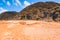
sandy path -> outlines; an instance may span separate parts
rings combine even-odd
[[[60,40],[60,23],[53,22],[49,22],[35,21],[25,21],[21,20],[19,21],[0,21],[0,40]]]

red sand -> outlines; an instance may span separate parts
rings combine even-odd
[[[21,21],[0,21],[0,40],[60,40],[60,23],[54,22],[50,22],[38,21],[34,21],[28,20],[30,21],[25,21],[19,20]]]

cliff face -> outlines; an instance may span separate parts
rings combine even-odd
[[[17,13],[15,12],[15,14],[11,16],[10,14],[7,13],[8,16],[7,17],[5,13],[3,14],[4,13],[0,14],[0,20],[13,20],[14,19],[14,20],[42,20],[42,21],[57,21],[57,22],[60,22],[60,3],[55,3],[55,2],[38,2],[38,3],[33,4],[23,9],[22,11]],[[10,12],[12,15],[13,13]],[[8,17],[8,16],[10,16]],[[5,16],[6,16],[6,17]],[[12,17],[13,16],[13,17]],[[10,19],[11,18],[11,19]]]

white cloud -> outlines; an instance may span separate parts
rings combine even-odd
[[[7,1],[7,5],[10,6],[11,5],[9,1]]]
[[[19,0],[16,0],[16,5],[21,5],[21,4]]]
[[[30,3],[29,2],[25,0],[24,3],[25,7],[30,5]]]
[[[14,5],[18,6],[17,2],[16,4],[15,2]]]
[[[0,13],[7,11],[9,10],[3,9],[5,8],[0,7]]]

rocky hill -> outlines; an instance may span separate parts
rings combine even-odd
[[[14,19],[15,21],[15,19],[18,20],[36,20],[49,21],[53,21],[60,22],[60,3],[52,2],[40,2],[33,4],[25,8],[21,11],[14,15],[10,16],[10,14],[6,14],[8,15],[7,17],[5,13],[3,14],[4,13],[0,14],[1,16],[0,15],[0,20],[6,20],[4,19],[9,20],[7,19],[12,20]],[[15,14],[13,13],[15,12],[11,13],[11,14]],[[3,15],[4,15],[4,16],[3,17]],[[5,18],[5,16],[6,16],[6,17]],[[9,16],[9,17],[8,18],[8,16]],[[10,18],[11,18],[12,19],[10,19]]]
[[[60,21],[60,4],[59,3],[51,2],[39,2],[34,4],[33,4],[23,9],[20,13],[19,15],[18,13],[18,17],[20,17],[20,19],[29,20],[33,19],[31,20],[37,20],[50,21]]]
[[[7,12],[1,13],[0,16],[0,20],[14,20],[16,15],[17,15],[18,12],[13,11],[9,11]]]

